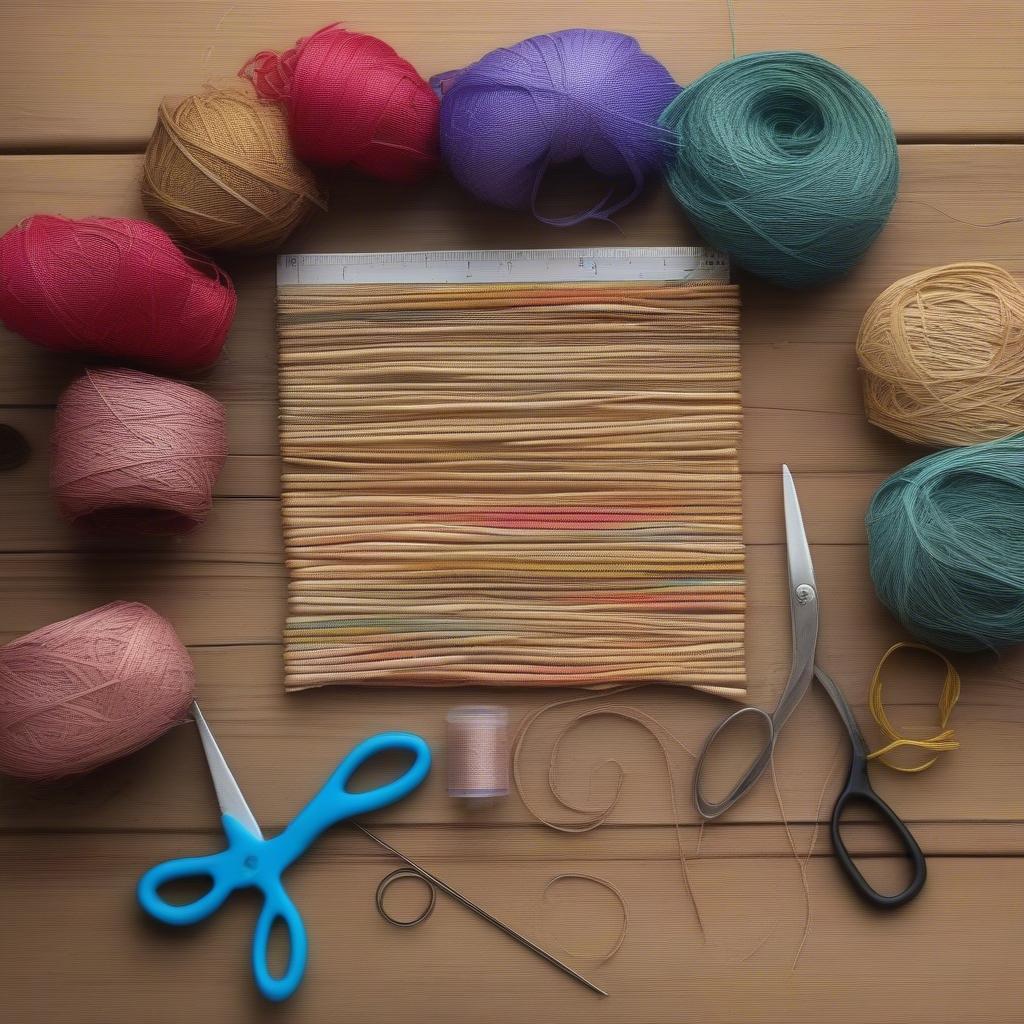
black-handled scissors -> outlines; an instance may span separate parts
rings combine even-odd
[[[837,684],[815,664],[819,619],[817,593],[812,561],[793,479],[787,466],[782,471],[793,645],[792,665],[789,680],[772,714],[751,706],[740,708],[721,722],[708,736],[694,773],[694,800],[698,811],[706,820],[718,817],[745,795],[761,777],[770,762],[775,743],[782,728],[816,677],[835,705],[850,737],[852,752],[847,781],[834,806],[831,821],[831,837],[838,860],[859,893],[873,905],[886,908],[900,907],[916,897],[925,884],[927,872],[923,853],[907,826],[871,787],[867,769],[867,747],[853,713]],[[848,852],[841,835],[841,821],[846,808],[854,802],[872,806],[899,839],[913,870],[912,879],[903,891],[890,895],[878,892],[868,883]],[[721,801],[708,800],[701,785],[707,757],[716,740],[737,721],[752,717],[759,719],[765,727],[765,741],[744,774]]]

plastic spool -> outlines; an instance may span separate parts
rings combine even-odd
[[[447,714],[447,746],[448,795],[472,808],[484,807],[507,795],[509,791],[508,713],[504,707],[483,705],[453,707]]]

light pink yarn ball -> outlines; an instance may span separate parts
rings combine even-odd
[[[51,483],[61,514],[72,523],[100,534],[184,534],[202,523],[211,509],[214,485],[227,455],[226,416],[223,406],[205,393],[179,382],[128,369],[90,369],[66,389],[59,402],[52,436]]]
[[[141,748],[188,717],[196,678],[191,658],[168,621],[141,603],[115,602],[34,631],[0,648],[0,772],[30,780],[48,780],[85,772]]]

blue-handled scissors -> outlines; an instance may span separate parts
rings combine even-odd
[[[302,918],[284,888],[281,874],[296,861],[322,832],[338,822],[393,804],[419,786],[429,772],[432,757],[427,743],[413,733],[384,732],[362,741],[343,759],[320,791],[279,835],[266,841],[200,710],[195,702],[192,708],[222,814],[222,825],[229,844],[226,850],[212,855],[171,860],[157,865],[144,874],[138,883],[137,896],[142,908],[154,918],[171,925],[189,925],[204,919],[216,911],[233,891],[249,887],[261,889],[265,900],[253,935],[252,964],[257,985],[267,998],[277,1001],[292,995],[303,977],[307,958],[307,938]],[[414,762],[404,774],[377,789],[353,793],[345,787],[358,768],[380,752],[397,750],[412,753]],[[170,881],[198,877],[210,879],[212,885],[206,893],[189,904],[172,904],[160,897],[158,889]],[[267,960],[270,931],[279,919],[286,926],[289,938],[289,959],[284,974],[278,977],[271,973]]]

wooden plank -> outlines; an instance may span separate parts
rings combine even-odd
[[[147,560],[111,551],[102,558],[91,558],[77,551],[69,554],[10,554],[0,556],[0,584],[13,598],[0,625],[0,637],[9,638],[54,618],[74,613],[102,601],[127,596],[148,602],[172,618],[187,644],[277,644],[284,596],[284,567],[277,562],[220,562],[213,573],[209,562],[178,557],[173,544]],[[873,596],[862,545],[820,545],[815,548],[815,563],[821,591],[826,632],[846,640],[865,635],[881,639],[895,632],[886,614]],[[788,606],[785,600],[785,563],[782,545],[753,546],[748,553],[750,622],[762,621],[779,634],[778,652],[789,652]],[[765,638],[759,636],[748,641],[752,649]],[[198,593],[195,580],[207,580]]]
[[[162,552],[171,547],[180,556],[213,561],[278,562],[283,558],[277,476],[251,470],[252,484],[268,483],[266,494],[254,497],[236,487],[248,464],[265,460],[232,458],[218,484],[215,509],[205,526],[169,543],[166,538],[103,537],[82,532],[65,523],[58,514],[48,486],[46,458],[40,457],[21,470],[6,476],[13,500],[0,543],[0,553],[57,552],[79,550],[103,552]],[[799,482],[802,501],[816,512],[811,542],[826,544],[862,544],[865,539],[863,516],[871,496],[887,475],[883,472],[801,474]],[[784,539],[784,526],[777,470],[743,475],[744,507],[744,538],[747,545],[778,544]],[[32,439],[43,444],[46,434]]]
[[[743,308],[744,398],[748,406],[825,410],[859,415],[860,405],[852,346],[863,312],[878,293],[896,278],[924,267],[959,259],[989,259],[1024,275],[1024,146],[903,146],[901,194],[888,227],[862,263],[843,281],[804,293],[778,289],[740,275]],[[580,225],[570,235],[521,215],[476,207],[450,184],[442,181],[401,193],[377,183],[353,180],[337,190],[331,212],[297,232],[286,244],[293,251],[450,248],[494,245],[549,246],[600,244],[678,244],[694,240],[694,234],[666,192],[656,187],[618,219],[618,228],[605,224]],[[137,190],[141,159],[135,156],[0,156],[0,230],[36,212],[88,215],[143,216]],[[223,358],[201,384],[221,398],[249,399],[270,396],[276,386],[273,261],[267,256],[227,260],[239,292],[238,314]],[[48,405],[81,364],[30,345],[0,327],[6,370],[0,384],[0,404]]]
[[[416,796],[384,812],[383,820],[412,823],[469,821],[444,793],[444,714],[453,703],[500,700],[517,722],[529,711],[571,693],[539,694],[522,690],[322,690],[286,695],[281,687],[281,652],[279,646],[225,646],[226,629],[210,629],[220,646],[194,648],[201,703],[264,825],[282,826],[350,747],[366,736],[384,729],[408,729],[424,735],[438,755],[437,769]],[[1024,843],[1018,780],[1024,767],[1024,713],[1020,699],[1024,651],[993,658],[959,659],[964,693],[952,720],[963,746],[922,775],[901,775],[876,766],[871,775],[879,791],[909,822],[1015,823],[1017,848]],[[195,730],[183,727],[132,758],[80,779],[43,787],[0,781],[0,828],[203,828],[217,821],[213,798]],[[672,821],[665,769],[655,744],[638,726],[602,716],[589,721],[564,743],[562,776],[567,796],[593,807],[608,799],[615,776],[606,768],[590,783],[591,772],[613,755],[629,773],[622,799],[611,820],[617,826]],[[819,688],[813,688],[781,737],[776,760],[786,816],[795,822],[827,817],[845,770],[845,743],[837,715]],[[843,687],[871,744],[879,735],[864,706],[870,670],[897,630],[882,620],[869,621],[843,614],[830,591],[823,597],[826,613],[821,658]],[[589,704],[637,707],[655,716],[693,752],[730,706],[714,698],[657,687]],[[763,606],[755,589],[748,652],[754,703],[769,704],[788,671],[788,622],[782,605]],[[925,658],[908,657],[893,666],[887,700],[893,720],[910,735],[928,736],[935,730],[936,667]],[[540,808],[561,821],[576,817],[546,798],[544,775],[554,734],[587,704],[553,712],[536,726],[523,757],[524,784]],[[780,813],[769,781],[765,781],[728,815],[727,823],[778,822]],[[684,822],[696,822],[689,796],[691,760],[681,749],[675,757],[679,804]],[[189,590],[197,618],[213,618],[227,603],[203,596],[219,586],[213,577]],[[532,820],[518,800],[510,798],[482,819],[488,823],[521,824]],[[156,606],[168,612],[166,581],[149,594]],[[59,597],[42,605],[55,618]],[[985,851],[983,835],[978,837],[972,852]],[[776,552],[779,586],[782,576],[781,552]]]
[[[391,862],[374,854],[363,837],[336,831],[288,875],[288,888],[307,922],[311,956],[303,988],[288,1007],[289,1018],[332,1020],[341,1001],[345,1016],[369,1024],[406,1019],[450,1024],[481,1020],[512,1023],[548,1014],[604,1022],[678,1022],[680,1005],[697,1020],[819,1022],[825,1005],[833,1022],[914,1022],[975,1020],[979,1004],[992,1024],[1019,1020],[1024,990],[1016,959],[1024,916],[1019,901],[1005,898],[1024,884],[1022,858],[932,858],[928,887],[913,905],[884,917],[857,901],[829,858],[815,858],[808,867],[812,930],[795,970],[792,965],[804,924],[804,907],[796,867],[788,858],[706,859],[690,866],[708,930],[703,942],[674,863],[663,859],[503,858],[476,832],[464,834],[456,857],[438,856],[430,840],[402,839],[409,852],[515,927],[547,943],[594,955],[604,949],[619,928],[619,911],[612,898],[583,883],[567,883],[542,908],[539,898],[546,880],[559,871],[584,871],[605,877],[623,891],[631,909],[627,941],[617,957],[601,966],[585,955],[572,962],[608,989],[611,997],[600,1001],[441,896],[434,916],[419,929],[396,930],[376,916],[371,893]],[[179,1021],[184,1006],[212,1009],[223,1024],[272,1018],[251,984],[248,949],[254,916],[254,901],[235,897],[204,927],[173,931],[146,920],[134,905],[133,886],[140,872],[161,859],[214,849],[216,840],[195,834],[109,837],[63,834],[0,839],[0,866],[8,883],[3,948],[7,972],[5,1002],[11,1019],[30,1024],[73,1019],[81,1024],[140,1018],[153,1023]],[[899,865],[881,857],[870,870],[894,878]],[[405,894],[410,910],[418,891]]]
[[[0,144],[6,148],[71,150],[141,149],[148,137],[160,96],[194,91],[208,80],[231,75],[256,51],[285,46],[339,17],[338,6],[318,0],[299,0],[283,5],[264,0],[227,4],[209,0],[53,0],[25,7],[7,6],[0,13]],[[839,63],[871,88],[888,110],[901,140],[1024,138],[1019,99],[1024,87],[1019,57],[1024,38],[1024,17],[1016,0],[993,0],[974,7],[950,0],[935,0],[924,15],[917,0],[864,0],[826,5],[811,0],[733,1],[738,53],[777,49],[811,50]],[[351,0],[342,10],[346,27],[382,36],[427,76],[469,63],[491,49],[532,35],[578,24],[633,33],[684,84],[731,55],[727,0],[689,0],[683,17],[675,0],[650,0],[627,11],[611,0],[563,0],[556,9],[543,0],[526,0],[497,7],[456,0]]]
[[[869,425],[862,415],[793,409],[756,407],[745,409],[740,463],[744,473],[777,472],[784,458],[796,473],[890,473],[926,452],[901,443]],[[227,402],[230,454],[221,492],[246,496],[274,496],[280,491],[277,470],[277,408],[275,400]],[[6,477],[23,493],[31,480],[47,474],[48,437],[52,424],[51,408],[4,408],[1,418],[21,431],[33,447],[33,462]]]

